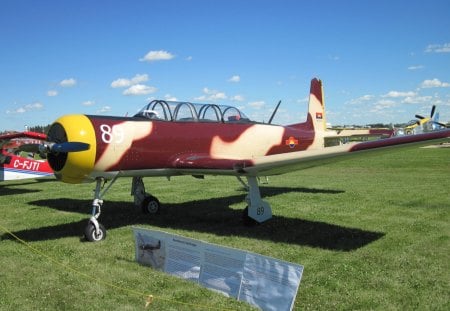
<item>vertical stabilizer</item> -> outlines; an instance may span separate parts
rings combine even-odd
[[[330,135],[331,131],[327,130],[326,121],[325,109],[324,94],[322,84],[322,80],[315,78],[311,80],[307,118],[306,122],[291,125],[292,127],[296,127],[309,132],[313,132],[313,140],[310,148],[317,149],[324,148],[325,144],[325,137]]]
[[[313,124],[311,124],[315,132],[325,132],[326,130],[325,106],[323,89],[322,85],[322,81],[316,78],[311,80],[309,100],[308,115],[309,113],[308,120]]]
[[[316,78],[311,80],[307,120],[305,125],[307,129],[314,132],[314,137],[313,142],[311,147],[315,149],[319,149],[324,148],[325,144],[326,128],[326,120],[325,111],[324,94],[323,90],[322,81]]]

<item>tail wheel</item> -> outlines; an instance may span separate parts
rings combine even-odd
[[[106,231],[105,227],[101,224],[99,222],[99,231],[98,233],[96,232],[94,224],[93,225],[90,221],[89,223],[85,229],[85,237],[87,241],[92,242],[98,242],[106,238]]]
[[[160,204],[159,200],[155,197],[150,195],[151,196],[146,196],[142,203],[141,207],[144,214],[156,214],[159,212],[160,208]]]

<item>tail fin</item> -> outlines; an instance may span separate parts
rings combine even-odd
[[[313,137],[313,141],[311,147],[315,149],[319,149],[325,147],[325,140],[324,138],[327,134],[325,112],[325,108],[323,92],[322,81],[316,78],[311,80],[309,99],[308,113],[306,122],[292,125],[294,127],[300,128],[303,130],[314,132]]]
[[[323,88],[321,80],[315,78],[311,80],[308,111],[308,117],[307,122],[312,128],[310,129],[316,132],[326,132],[325,106]]]

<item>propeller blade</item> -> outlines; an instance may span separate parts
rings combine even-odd
[[[433,105],[431,110],[430,117],[431,118],[433,118],[434,112],[435,114],[436,105]]]
[[[51,153],[59,153],[78,152],[88,150],[90,147],[90,145],[85,143],[79,142],[65,142],[61,143],[55,143],[33,144],[26,144],[19,146],[19,151],[38,153],[42,154]]]
[[[420,115],[417,115],[416,113],[415,117],[419,119],[424,119],[426,118]]]
[[[447,125],[443,123],[435,121],[432,121],[433,123],[441,126],[445,128],[447,127]]]
[[[54,152],[56,153],[63,152],[61,153],[76,152],[85,151],[89,149],[90,145],[86,143],[78,142],[65,142],[63,143],[56,143],[49,146],[49,148],[50,152]]]

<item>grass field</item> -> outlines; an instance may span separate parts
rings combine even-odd
[[[241,225],[241,212],[245,207],[245,193],[236,180],[230,177],[210,177],[200,180],[189,177],[145,179],[147,190],[159,198],[164,207],[160,215],[150,218],[134,207],[130,193],[130,179],[119,180],[106,195],[101,221],[108,230],[106,240],[99,243],[85,243],[81,237],[91,209],[94,184],[70,185],[51,180],[39,181],[5,182],[0,185],[0,310],[144,310],[146,295],[154,295],[149,310],[252,310],[251,306],[223,296],[189,282],[137,264],[134,260],[134,244],[131,226],[161,230],[213,243],[245,250],[304,265],[304,271],[295,305],[295,310],[450,310],[450,149],[422,149],[413,148],[361,156],[328,165],[268,178],[271,183],[260,188],[264,198],[272,204],[274,218],[260,226],[248,228]],[[24,244],[5,231],[9,231],[22,240]]]

